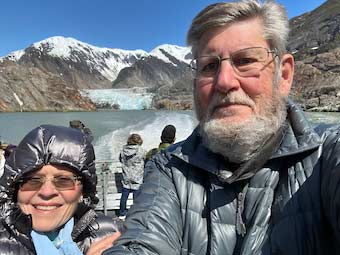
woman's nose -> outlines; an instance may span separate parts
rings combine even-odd
[[[53,180],[47,179],[42,185],[39,190],[39,193],[46,196],[53,194],[51,195],[58,193],[58,192],[55,186],[52,181]]]

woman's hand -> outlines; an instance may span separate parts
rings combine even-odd
[[[86,254],[87,255],[101,255],[103,251],[113,246],[113,242],[121,236],[121,234],[119,231],[111,235],[107,236],[102,239],[91,244],[91,245],[89,249]]]

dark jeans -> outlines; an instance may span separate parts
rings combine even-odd
[[[120,204],[119,216],[125,216],[127,212],[126,205],[128,198],[129,195],[132,191],[133,195],[133,199],[134,199],[136,195],[138,190],[129,189],[122,187],[122,193],[121,197]]]

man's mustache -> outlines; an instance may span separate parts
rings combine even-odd
[[[238,91],[232,91],[226,94],[220,94],[222,93],[215,94],[209,106],[209,115],[211,115],[216,108],[224,105],[235,104],[239,104],[246,105],[252,108],[253,109],[255,109],[256,105],[254,101],[246,94],[244,92]]]

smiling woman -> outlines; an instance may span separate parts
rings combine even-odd
[[[48,125],[43,125],[33,130],[26,135],[5,163],[4,173],[0,180],[0,207],[1,211],[0,222],[0,254],[65,254],[79,255],[84,254],[99,254],[103,250],[111,246],[113,242],[108,242],[107,246],[102,242],[95,242],[100,239],[117,231],[117,228],[111,219],[102,215],[97,215],[93,208],[97,201],[95,194],[97,181],[94,163],[95,158],[93,148],[87,136],[77,129]],[[92,253],[93,247],[95,247],[96,253]]]
[[[67,167],[50,165],[46,165],[32,174],[24,177],[19,185],[18,196],[18,204],[22,211],[27,215],[31,214],[32,216],[33,229],[37,231],[48,232],[58,229],[66,223],[73,215],[82,196],[82,186],[81,182],[75,174]]]

